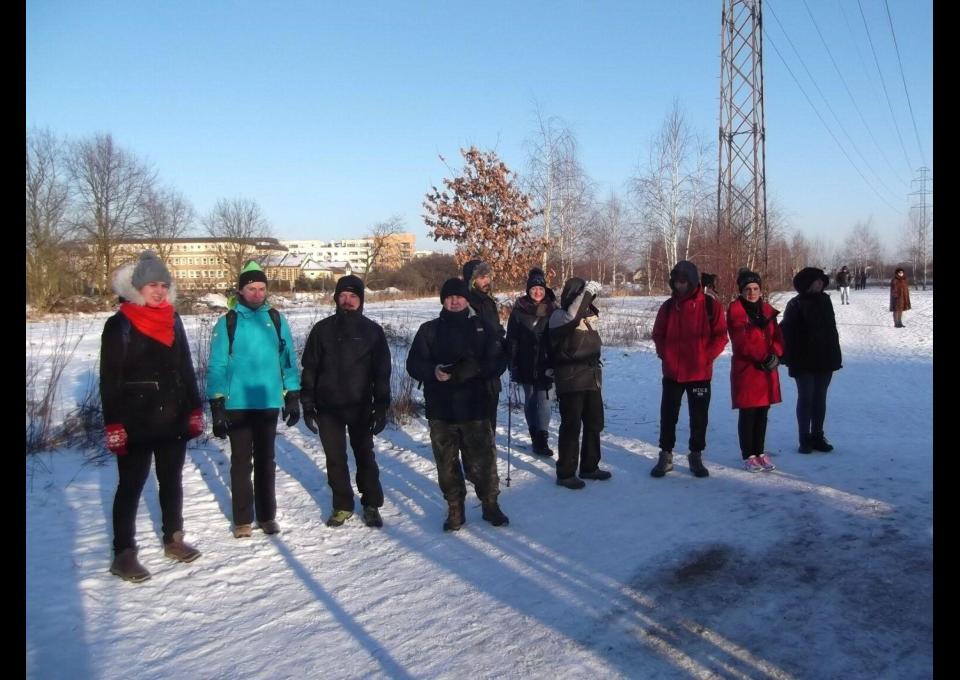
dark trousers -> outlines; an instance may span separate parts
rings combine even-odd
[[[663,377],[660,413],[660,432],[659,447],[665,451],[673,451],[676,441],[676,425],[678,421],[682,397],[686,393],[688,406],[690,431],[689,448],[691,452],[705,450],[705,436],[708,423],[708,414],[711,392],[711,384],[710,380],[681,383]]]
[[[229,434],[231,446],[231,483],[233,520],[235,525],[252,524],[255,519],[260,522],[274,520],[276,513],[275,482],[276,467],[274,447],[279,409],[260,409],[256,410],[228,410]],[[251,485],[251,471],[254,476]]]
[[[559,428],[558,449],[558,460],[556,464],[557,479],[572,478],[577,471],[578,464],[581,473],[592,472],[598,469],[601,456],[600,445],[600,433],[604,426],[604,416],[602,396],[600,390],[588,390],[562,393],[558,394],[559,407],[561,420]]]
[[[752,408],[739,408],[738,427],[739,442],[743,459],[745,460],[754,455],[758,456],[764,453],[765,437],[767,426],[769,406]]]
[[[431,419],[429,421],[431,442],[438,473],[438,482],[444,497],[449,502],[460,502],[466,498],[465,477],[473,483],[478,497],[484,502],[495,501],[499,493],[499,479],[495,464],[491,465],[494,448],[488,419],[460,423]]]
[[[485,412],[490,425],[495,440],[496,434],[498,410],[500,392],[498,391],[495,393],[488,396],[485,406]]]
[[[795,376],[797,388],[797,403],[796,412],[798,424],[799,436],[802,444],[805,437],[810,433],[823,433],[826,408],[826,401],[827,391],[832,378],[832,371],[811,373],[802,373]]]
[[[159,490],[159,496],[162,518],[163,541],[167,543],[173,540],[173,534],[183,529],[182,506],[182,470],[185,460],[186,442],[180,439],[151,445],[131,445],[127,454],[116,456],[119,479],[113,505],[114,550],[118,552],[135,546],[135,522],[141,494],[149,474],[152,459],[154,459]]]
[[[373,438],[370,432],[370,409],[358,407],[318,413],[317,421],[321,443],[325,454],[328,483],[332,491],[334,511],[339,510],[354,511],[354,495],[350,480],[346,446],[348,433],[356,464],[356,482],[363,506],[383,507],[384,497],[373,447]]]

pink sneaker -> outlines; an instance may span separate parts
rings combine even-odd
[[[744,469],[750,472],[759,472],[763,470],[763,467],[758,457],[756,456],[751,456],[745,460],[744,459],[743,465]]]
[[[759,462],[762,467],[763,471],[771,471],[777,468],[772,461],[768,453],[765,452],[758,457]]]

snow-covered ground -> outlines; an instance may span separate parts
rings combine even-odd
[[[710,479],[693,479],[684,459],[662,480],[648,476],[657,454],[660,370],[649,340],[631,348],[605,347],[603,462],[614,478],[575,492],[554,485],[553,461],[532,456],[521,413],[512,414],[511,484],[506,488],[508,429],[505,391],[498,432],[502,507],[512,521],[498,529],[482,521],[476,496],[468,496],[467,523],[459,533],[442,533],[445,504],[439,492],[425,421],[389,427],[375,442],[386,499],[383,530],[368,529],[356,518],[336,530],[322,524],[332,507],[319,440],[302,426],[280,429],[277,450],[280,535],[236,541],[230,533],[229,445],[213,438],[192,444],[183,473],[185,529],[204,556],[187,566],[162,555],[156,481],[149,480],[137,522],[142,561],[154,577],[141,585],[126,583],[109,574],[114,463],[76,449],[27,457],[26,659],[29,678],[686,678],[925,678],[932,677],[932,292],[911,291],[914,308],[895,330],[884,289],[851,292],[852,305],[835,305],[845,362],[830,386],[826,434],[837,448],[832,454],[796,454],[795,385],[781,367],[784,403],[771,408],[767,444],[779,469],[758,475],[741,470],[729,385],[729,350],[716,362],[706,458]],[[66,411],[95,379],[100,330],[106,314],[72,319],[72,332],[85,334],[65,375],[61,400]],[[369,304],[367,314],[403,334],[437,313],[439,302],[431,300]],[[661,298],[601,299],[601,314],[648,324]],[[27,353],[44,356],[57,321],[27,324]],[[290,311],[294,330],[300,336],[330,308]],[[197,340],[213,318],[187,317],[187,330]],[[685,407],[678,430],[678,449],[688,440]],[[555,447],[558,418],[555,410],[550,443]],[[781,310],[790,296],[773,296]]]

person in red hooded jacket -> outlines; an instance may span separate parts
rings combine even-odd
[[[740,295],[729,306],[727,313],[727,324],[732,346],[731,376],[732,408],[739,409],[738,426],[739,442],[745,469],[751,472],[770,471],[776,468],[764,448],[768,412],[771,405],[782,402],[778,372],[779,359],[784,354],[784,339],[776,319],[780,313],[762,298],[761,277],[755,272],[743,269],[736,278]]]
[[[709,304],[701,286],[698,268],[691,262],[685,260],[677,263],[670,273],[669,284],[673,293],[661,306],[656,317],[652,334],[658,356],[662,361],[663,378],[660,417],[659,460],[651,472],[652,477],[661,477],[673,469],[672,454],[676,438],[676,427],[683,393],[687,394],[690,425],[689,453],[688,458],[691,472],[698,477],[710,476],[702,461],[708,417],[713,362],[722,352],[727,342],[726,322],[719,301],[712,299]]]

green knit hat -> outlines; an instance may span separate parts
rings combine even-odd
[[[261,266],[255,261],[251,260],[240,272],[237,289],[242,289],[247,283],[256,282],[268,283],[266,275]]]

